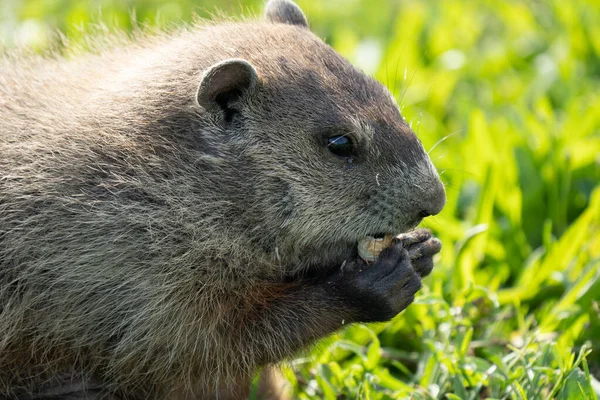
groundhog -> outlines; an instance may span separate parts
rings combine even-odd
[[[427,230],[412,230],[424,217],[438,213],[445,203],[445,190],[426,152],[401,115],[392,95],[379,83],[354,67],[310,31],[304,13],[290,0],[270,0],[263,20],[204,23],[162,34],[144,35],[76,57],[24,55],[5,51],[0,62],[0,397],[24,399],[88,399],[244,398],[256,369],[280,362],[348,323],[389,320],[410,304],[441,245]],[[357,241],[366,236],[378,237],[412,231],[385,250],[373,264],[357,257]]]

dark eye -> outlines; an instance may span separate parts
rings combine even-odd
[[[327,146],[330,152],[337,156],[342,157],[353,157],[355,149],[354,144],[351,138],[347,136],[337,135],[339,136],[333,136],[328,138],[327,142]]]

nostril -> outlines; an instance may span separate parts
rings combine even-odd
[[[430,216],[431,215],[433,215],[430,212],[423,210],[419,212],[419,219],[423,219]]]

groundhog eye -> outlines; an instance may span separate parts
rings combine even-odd
[[[351,138],[347,136],[337,135],[337,136],[328,137],[327,146],[330,152],[337,156],[342,157],[352,157],[354,154],[354,144]]]

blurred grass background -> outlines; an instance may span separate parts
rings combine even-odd
[[[600,5],[595,1],[565,1],[353,0],[297,0],[309,18],[312,30],[362,69],[385,83],[399,100],[403,114],[418,133],[447,186],[448,202],[443,212],[426,223],[445,244],[435,270],[414,305],[387,324],[352,326],[324,341],[308,356],[291,361],[285,371],[297,398],[434,399],[598,399],[600,391],[600,290]],[[262,0],[2,0],[0,7],[0,38],[8,47],[21,43],[39,50],[49,47],[57,29],[74,42],[83,41],[89,24],[102,23],[119,30],[131,30],[134,18],[139,24],[161,27],[191,21],[193,12],[207,18],[218,9],[229,15],[260,15]]]

